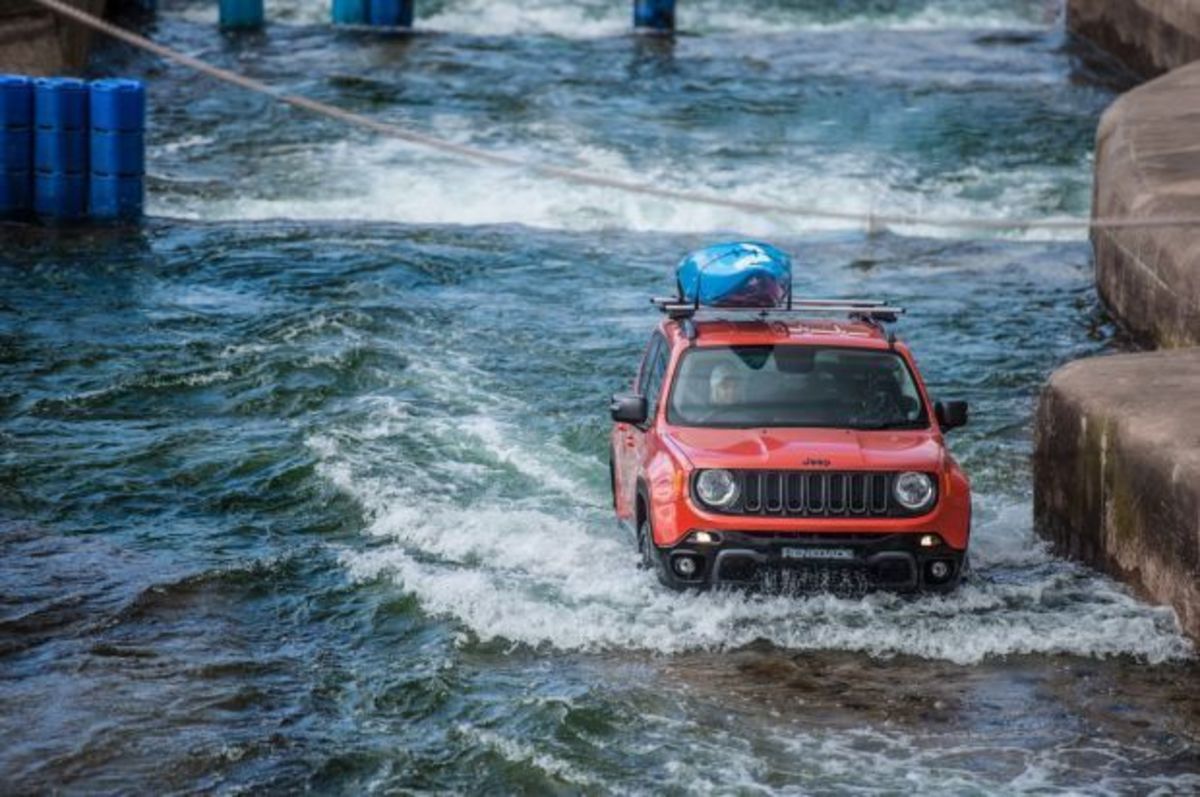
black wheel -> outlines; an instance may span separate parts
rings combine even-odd
[[[609,466],[610,476],[610,485],[612,496],[613,509],[616,509],[618,505],[617,490],[615,467],[615,457],[612,451],[610,450]]]
[[[665,586],[674,587],[667,575],[663,559],[659,554],[654,545],[650,522],[648,518],[643,518],[640,523],[638,530],[638,544],[641,557],[641,568],[653,570],[659,582]]]
[[[637,530],[637,543],[641,558],[640,564],[643,569],[649,569],[655,567],[655,560],[653,549],[652,535],[648,519],[642,519]]]

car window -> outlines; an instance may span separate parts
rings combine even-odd
[[[656,332],[652,337],[649,343],[640,367],[636,387],[636,391],[639,395],[646,396],[649,382],[658,353],[664,342],[661,334]]]
[[[722,346],[691,349],[684,355],[677,370],[668,411],[670,422],[690,426],[742,427],[763,426],[801,426],[863,429],[914,428],[928,426],[928,418],[913,376],[903,358],[895,352],[849,348],[783,345],[779,346]]]
[[[654,417],[667,368],[668,360],[668,349],[663,339],[658,337],[658,344],[653,352],[647,372],[647,382],[644,394],[646,398],[649,417]]]

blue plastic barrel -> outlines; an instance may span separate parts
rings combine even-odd
[[[138,176],[145,172],[145,153],[144,134],[139,132],[107,132],[94,130],[91,134],[90,159],[90,170],[95,175]]]
[[[40,216],[49,220],[69,221],[84,218],[87,206],[88,180],[85,174],[39,173],[34,174],[34,192],[33,203],[35,212]]]
[[[26,172],[31,171],[33,162],[33,145],[32,132],[30,128],[0,127],[0,172]]]
[[[12,75],[0,75],[0,128],[14,127],[28,128],[33,126],[33,81],[27,77]]]
[[[219,4],[220,20],[220,27],[226,29],[252,29],[262,27],[264,20],[264,9],[263,0],[220,0]]]
[[[136,221],[142,217],[144,204],[144,178],[140,176],[125,177],[93,174],[91,179],[89,203],[91,216],[95,219],[125,221]]]
[[[38,78],[34,85],[34,106],[35,122],[37,127],[61,130],[82,130],[88,128],[88,85],[83,81],[71,78]]]
[[[634,0],[634,27],[656,31],[672,31],[675,27],[675,0]]]
[[[26,214],[32,206],[32,174],[28,171],[0,171],[0,217],[11,219]]]
[[[89,134],[83,130],[64,130],[38,128],[34,134],[34,169],[40,172],[71,174],[85,173],[88,169]]]
[[[88,189],[89,214],[96,220],[134,221],[141,217],[144,204],[145,138],[147,101],[145,85],[139,81],[115,79],[97,80],[91,84],[90,181]],[[262,1],[256,0],[248,9],[245,3],[227,5],[222,1],[222,25],[226,27],[255,27],[262,22]]]
[[[364,25],[368,23],[369,16],[368,11],[368,0],[332,0],[332,20],[334,24],[357,25]]]
[[[105,79],[93,81],[90,85],[90,125],[93,130],[106,131],[126,131],[141,132],[145,129],[147,101],[145,85],[141,81],[120,79]]]
[[[370,25],[384,27],[399,27],[408,28],[413,26],[414,10],[413,0],[369,0],[368,19]]]

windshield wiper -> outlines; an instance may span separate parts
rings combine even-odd
[[[912,429],[923,428],[923,423],[920,421],[906,421],[892,421],[873,423],[856,424],[849,427],[856,430],[873,431],[879,430]]]

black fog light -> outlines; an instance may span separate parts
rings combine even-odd
[[[953,571],[953,567],[951,563],[944,560],[933,560],[927,564],[927,574],[930,580],[934,582],[942,582],[948,579]]]
[[[701,563],[697,556],[680,555],[675,557],[672,563],[672,567],[677,575],[685,579],[692,579],[696,577],[700,571]]]

